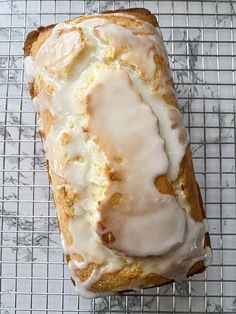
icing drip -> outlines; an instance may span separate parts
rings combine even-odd
[[[179,193],[177,199],[173,196],[159,193],[154,184],[156,176],[167,173],[170,180],[174,181],[178,174],[180,163],[184,155],[188,139],[178,110],[168,105],[162,96],[167,93],[174,93],[172,86],[165,83],[171,79],[168,68],[158,79],[154,59],[156,54],[160,55],[165,63],[165,70],[168,62],[160,31],[143,21],[138,27],[121,27],[98,15],[78,23],[76,19],[69,24],[59,24],[53,28],[51,34],[38,51],[34,61],[30,56],[25,59],[26,74],[30,82],[43,79],[45,86],[39,88],[40,94],[33,100],[36,111],[40,114],[39,123],[42,130],[46,128],[46,123],[42,117],[47,109],[53,121],[44,142],[44,146],[51,171],[64,180],[53,180],[52,189],[56,194],[62,187],[71,190],[75,196],[71,210],[72,215],[66,219],[67,233],[63,230],[61,234],[63,248],[66,255],[70,255],[69,269],[79,294],[88,297],[93,297],[104,294],[93,292],[93,284],[99,281],[102,275],[119,270],[128,265],[142,264],[143,273],[152,273],[172,278],[184,277],[192,265],[199,260],[205,260],[205,265],[209,264],[211,259],[210,248],[204,249],[203,245],[206,228],[204,222],[195,222],[189,215],[190,207],[183,194]],[[104,223],[103,217],[112,221],[112,231],[105,222],[107,230],[116,233],[116,243],[121,251],[132,251],[133,255],[161,254],[146,258],[123,255],[103,244],[96,230],[101,234],[105,231],[98,227],[98,222]],[[127,216],[123,219],[114,211],[107,210],[107,201],[117,192],[124,196],[121,212]],[[95,264],[93,274],[83,283],[75,272],[79,269],[84,270],[91,263]],[[136,289],[140,287],[143,278],[139,279],[123,289]],[[93,115],[87,113],[87,102],[89,98]],[[128,25],[137,18],[128,16]],[[137,233],[136,223],[140,226],[142,232]],[[117,229],[118,225],[124,227],[121,234]],[[71,236],[72,244],[67,239],[68,232]],[[99,92],[93,97],[93,91],[98,88]],[[81,256],[80,263],[73,255]],[[111,77],[115,78],[109,82],[109,88],[106,82]],[[103,206],[102,210],[98,211],[99,204]],[[132,243],[138,240],[137,247]],[[117,201],[117,196],[112,201]]]
[[[205,267],[207,267],[211,265],[212,263],[213,257],[211,248],[208,246],[205,248],[205,252],[204,263]]]
[[[68,268],[71,274],[73,274],[72,277],[75,283],[75,288],[77,293],[82,296],[88,298],[93,298],[110,295],[115,294],[111,292],[107,293],[97,293],[89,289],[92,285],[92,284],[97,282],[99,279],[101,275],[100,272],[96,268],[91,275],[86,281],[82,282],[80,281],[79,277],[74,275],[76,268],[77,270],[77,265],[72,259],[68,264]]]
[[[25,75],[26,79],[30,82],[33,82],[35,75],[35,63],[31,56],[27,56],[24,60]]]
[[[88,106],[87,110],[90,118],[88,129],[98,144],[104,151],[108,159],[110,171],[120,177],[111,179],[111,182],[99,207],[101,219],[97,224],[99,235],[105,236],[110,233],[113,240],[107,242],[108,247],[116,249],[128,255],[134,256],[163,255],[183,242],[186,220],[184,212],[178,205],[174,196],[159,193],[154,183],[156,177],[166,174],[168,167],[168,161],[164,147],[164,142],[160,135],[157,127],[158,121],[147,105],[143,103],[139,95],[132,89],[127,74],[123,71],[116,71],[105,74],[88,93]],[[113,162],[117,156],[121,159],[121,163]]]
[[[169,278],[180,279],[185,278],[187,273],[191,267],[193,265],[197,262],[205,259],[206,252],[204,248],[204,240],[205,230],[203,222],[195,222],[191,216],[187,215],[187,230],[184,245],[180,246],[177,250],[167,253],[164,258],[151,259],[149,263],[144,263],[144,271],[149,272],[160,273]]]

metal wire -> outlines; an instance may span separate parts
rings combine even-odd
[[[0,312],[4,314],[13,313],[182,313],[236,313],[236,144],[236,100],[235,74],[236,60],[235,56],[236,44],[236,2],[228,0],[222,1],[181,1],[68,1],[27,0],[29,1],[0,1],[0,179],[1,208],[0,213]],[[133,292],[120,296],[86,300],[77,296],[70,281],[66,264],[63,258],[53,202],[51,196],[41,143],[37,134],[36,120],[29,97],[27,84],[24,74],[22,48],[25,35],[30,31],[40,25],[45,25],[72,18],[78,15],[122,7],[146,7],[158,16],[169,55],[174,78],[185,123],[189,130],[197,178],[201,188],[210,228],[214,258],[212,266],[204,273],[184,282],[137,292]]]

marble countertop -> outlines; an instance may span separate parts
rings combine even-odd
[[[1,200],[0,219],[0,278],[1,282],[0,303],[0,312],[4,314],[13,313],[173,313],[236,313],[236,250],[235,141],[235,104],[236,89],[235,84],[236,50],[236,1],[230,1],[144,1],[0,1],[0,174],[1,181],[0,190]],[[211,235],[213,251],[213,265],[204,273],[196,276],[192,279],[159,288],[150,289],[140,292],[127,293],[123,296],[108,297],[91,300],[80,298],[75,294],[63,257],[55,212],[48,183],[44,154],[39,137],[36,132],[36,120],[28,93],[28,85],[24,76],[22,50],[24,38],[29,31],[40,25],[45,25],[70,18],[85,13],[90,13],[114,8],[128,7],[143,6],[157,14],[168,52],[181,108],[186,126],[189,130],[190,138],[197,178],[201,187],[206,209]]]

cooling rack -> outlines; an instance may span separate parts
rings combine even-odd
[[[236,133],[235,100],[236,96],[235,77],[236,57],[236,1],[230,1],[59,1],[6,1],[0,0],[0,195],[1,199],[0,224],[0,308],[1,314],[16,313],[190,313],[236,313],[236,191],[235,187],[236,175],[236,150],[235,141]],[[24,38],[28,32],[40,25],[46,25],[87,13],[122,7],[146,7],[156,14],[159,20],[169,54],[174,79],[179,97],[179,101],[186,125],[189,131],[197,177],[200,184],[208,218],[213,250],[213,265],[204,273],[189,280],[158,288],[129,293],[122,296],[99,298],[95,300],[88,300],[78,297],[75,293],[63,258],[53,202],[51,196],[41,143],[37,134],[36,119],[28,93],[28,85],[24,76],[22,49]]]

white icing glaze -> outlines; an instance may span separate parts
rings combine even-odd
[[[75,217],[68,220],[68,229],[73,238],[73,244],[69,247],[62,233],[62,243],[65,254],[79,254],[83,259],[83,263],[73,259],[69,262],[69,269],[79,294],[88,297],[95,297],[103,294],[100,293],[94,294],[90,289],[93,284],[98,281],[103,274],[115,271],[130,263],[142,263],[145,272],[165,275],[170,278],[184,277],[192,264],[201,259],[209,264],[210,248],[203,249],[203,244],[205,229],[205,224],[196,222],[187,214],[187,229],[185,241],[180,247],[160,257],[140,258],[134,258],[120,255],[102,244],[100,238],[93,228],[100,217],[96,209],[99,200],[103,199],[108,184],[104,169],[107,159],[99,146],[90,138],[83,133],[83,127],[86,127],[89,118],[86,112],[86,98],[89,88],[102,77],[101,73],[109,69],[121,70],[117,60],[108,65],[103,64],[107,54],[107,44],[101,41],[93,32],[94,28],[101,25],[110,23],[100,16],[77,24],[76,20],[70,24],[60,24],[54,28],[50,36],[39,50],[35,63],[30,56],[26,58],[25,66],[30,82],[38,75],[42,76],[46,84],[54,86],[54,93],[48,98],[49,102],[43,100],[45,95],[39,95],[34,101],[38,113],[49,108],[54,118],[54,125],[46,139],[45,148],[50,167],[54,172],[63,176],[67,181],[64,185],[77,193],[79,201],[74,204]],[[150,107],[158,122],[161,137],[165,139],[166,151],[169,161],[168,176],[174,180],[177,176],[181,158],[184,154],[187,138],[179,145],[179,136],[184,129],[180,119],[177,129],[171,129],[170,108],[162,99],[152,95],[151,90],[130,68],[123,65],[132,80],[132,85],[141,96],[144,103]],[[147,23],[143,23],[139,31],[143,29],[151,33],[157,32],[153,35],[145,35],[150,37],[157,49],[167,62],[167,58],[160,32]],[[81,50],[81,36],[77,32],[67,36],[66,31],[58,43],[58,31],[71,29],[75,26],[81,28],[86,42],[86,51],[78,59],[74,58],[74,50]],[[85,282],[81,283],[75,272],[76,268],[85,269],[92,261],[97,265],[91,277]],[[153,76],[153,66],[152,57],[147,60],[141,60],[147,63],[148,75]],[[64,132],[69,134],[71,141],[62,147],[60,140]],[[178,198],[178,204],[188,212],[183,196]],[[161,86],[159,97],[165,92],[173,89],[169,87]],[[135,50],[135,55],[143,52],[143,47],[136,45]],[[126,288],[136,289],[141,285],[137,282]],[[58,190],[62,186],[51,186],[54,191]],[[131,39],[127,36],[126,40],[133,40],[134,35],[130,34]],[[168,75],[166,78],[160,78],[160,85],[163,80],[169,79]],[[69,69],[70,74],[65,81],[63,77],[68,74]],[[121,40],[125,40],[122,29]],[[146,163],[140,170],[145,171]],[[58,53],[50,59],[50,57],[54,52]],[[113,28],[112,33],[117,33]],[[62,60],[59,64],[56,60]],[[144,51],[147,57],[148,52]],[[84,165],[79,164],[83,161]]]
[[[26,80],[30,81],[28,82],[33,82],[35,75],[34,71],[35,69],[35,63],[32,57],[31,56],[27,56],[24,60],[24,64],[25,74]]]
[[[156,50],[160,52],[159,47],[155,41],[147,37],[136,35],[129,29],[123,27],[119,25],[111,24],[104,24],[104,25],[96,27],[95,31],[101,39],[105,40],[110,42],[111,48],[118,57],[121,61],[126,62],[130,62],[135,65],[138,64],[142,70],[143,73],[145,73],[147,79],[151,80],[154,76],[156,69],[156,65],[154,60],[154,56],[156,52]],[[121,47],[123,50],[125,47],[125,51],[120,52]]]
[[[46,138],[44,144],[44,148],[46,153],[46,157],[49,161],[50,166],[53,171],[53,172],[62,177],[63,177],[65,162],[65,153],[62,148],[60,144],[60,137],[58,136],[59,128],[58,126],[52,128],[50,132]]]
[[[156,177],[166,174],[168,167],[168,160],[164,147],[164,142],[160,135],[157,127],[158,121],[148,106],[142,102],[141,98],[132,88],[127,74],[123,71],[117,71],[102,73],[102,79],[98,79],[98,83],[94,85],[88,93],[88,109],[90,113],[89,131],[106,154],[110,168],[121,176],[121,181],[112,181],[101,204],[101,216],[104,216],[105,226],[102,221],[103,228],[97,228],[100,235],[111,232],[116,239],[107,245],[132,256],[162,255],[182,244],[185,233],[185,226],[186,220],[184,212],[178,205],[174,196],[160,194],[154,184]],[[119,193],[121,198],[120,204],[112,206],[110,200],[115,193]],[[116,155],[123,160],[120,164],[114,162]]]
[[[66,241],[63,233],[61,232],[60,234],[62,246],[64,254],[67,255],[69,254],[69,252],[67,248]]]
[[[176,190],[177,194],[177,198],[179,206],[182,208],[189,214],[191,213],[191,207],[187,200],[186,199],[183,191],[178,190],[177,192]]]
[[[99,265],[106,264],[109,260],[113,258],[113,252],[106,247],[102,245],[99,240],[98,236],[95,231],[91,227],[90,218],[83,209],[76,205],[76,214],[77,212],[76,218],[69,220],[69,229],[73,235],[73,243],[70,249],[71,254],[75,253],[82,252],[87,264],[95,262]],[[117,267],[122,265],[122,259],[123,258],[119,257],[113,261],[115,269]],[[119,265],[115,268],[115,264]]]
[[[172,107],[168,105],[164,102],[162,98],[153,95],[148,87],[133,71],[129,71],[133,84],[142,97],[143,101],[149,105],[154,113],[158,117],[159,123],[160,132],[161,136],[165,139],[166,150],[169,160],[168,176],[172,182],[177,178],[180,164],[185,153],[185,150],[189,140],[188,134],[183,124],[179,110]],[[173,122],[173,118],[174,120],[175,128],[172,128]]]
[[[47,94],[43,88],[42,90],[39,94],[39,95],[33,98],[33,102],[34,110],[39,113],[43,112],[45,109],[49,109],[50,100],[48,95]]]
[[[97,282],[99,279],[101,275],[99,270],[95,269],[91,275],[86,281],[82,282],[80,280],[78,276],[76,275],[75,274],[75,270],[77,267],[77,266],[74,260],[70,260],[68,264],[68,268],[72,277],[73,281],[74,280],[76,292],[81,296],[85,297],[86,298],[93,298],[110,295],[115,294],[111,292],[107,293],[96,293],[92,291],[89,289],[93,283]]]
[[[200,260],[205,260],[204,238],[205,234],[204,224],[200,222],[195,222],[191,216],[187,215],[187,228],[186,237],[183,245],[177,249],[171,252],[160,258],[157,258],[149,261],[149,263],[144,263],[144,271],[158,273],[168,277],[169,278],[180,279],[184,278],[191,267],[193,265]]]
[[[211,248],[208,246],[205,248],[205,254],[204,263],[205,267],[207,267],[211,265],[212,264],[213,256]]]
[[[38,51],[35,61],[37,64],[37,66],[44,68],[53,73],[58,73],[62,72],[64,76],[67,72],[67,68],[74,60],[82,50],[84,46],[82,39],[82,34],[80,29],[75,27],[73,29],[69,24],[58,23],[54,28],[50,36],[50,40],[47,40]]]
[[[209,228],[208,223],[206,219],[203,220],[205,227],[205,231],[208,232],[209,232]]]
[[[78,268],[82,270],[87,268],[89,264],[87,261],[84,261],[80,262],[76,260],[73,260],[74,264],[75,264],[76,268]]]

